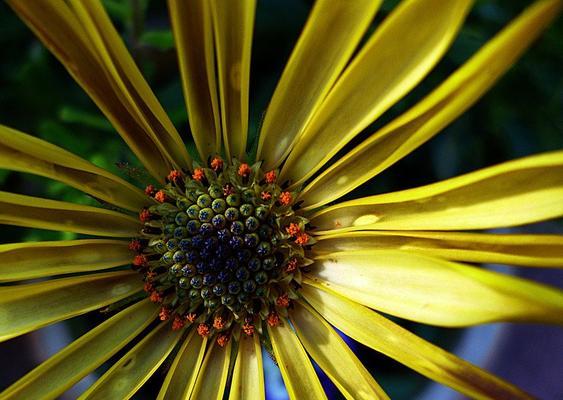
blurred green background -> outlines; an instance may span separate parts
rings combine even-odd
[[[356,191],[353,196],[420,185],[521,156],[563,148],[563,68],[563,25],[559,19],[489,93],[465,114],[422,148]],[[109,123],[61,66],[36,39],[3,1],[0,6],[0,123],[40,137],[71,151],[117,174],[124,175],[115,163],[138,164]],[[147,79],[186,141],[190,141],[174,46],[165,1],[152,0],[105,0],[105,4]],[[251,73],[251,94],[250,149],[255,144],[259,123],[285,63],[303,25],[313,1],[299,0],[258,0]],[[477,2],[458,38],[445,57],[420,86],[367,130],[367,134],[413,104],[438,84],[531,2],[526,0],[485,0]],[[29,175],[0,170],[0,187],[4,190],[93,205],[93,200],[62,184]],[[380,367],[380,359],[370,353],[362,358],[393,387],[392,394],[408,399],[423,381],[410,375],[409,385],[395,384],[406,372],[393,362],[390,367]],[[72,238],[72,234],[2,227],[0,238],[1,242],[15,242],[23,240],[48,240]],[[449,348],[455,342],[457,332],[410,326],[408,327]],[[396,5],[397,1],[385,1],[371,29]]]

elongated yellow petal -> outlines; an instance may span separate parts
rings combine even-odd
[[[320,168],[354,137],[419,83],[422,79],[441,58],[459,30],[472,3],[472,0],[454,0],[445,2],[441,0],[408,0],[402,2],[383,23],[337,81],[322,104],[318,109],[286,161],[280,175],[282,179],[292,179],[296,185],[300,184]]]
[[[515,277],[505,275],[475,267],[455,263],[414,253],[391,250],[341,252],[318,256],[309,278],[316,283],[366,306],[407,319],[440,326],[465,326],[496,321],[522,321],[563,324],[563,291]]]
[[[219,103],[217,97],[217,84],[216,80],[212,17],[209,2],[205,0],[186,1],[182,0],[168,0],[171,22],[175,40],[183,86],[184,95],[188,111],[190,126],[195,143],[202,160],[205,161],[209,155],[221,151],[221,133]]]
[[[305,299],[330,323],[350,337],[367,346],[392,358],[412,369],[431,379],[448,386],[472,398],[481,399],[530,399],[531,397],[513,386],[419,337],[365,307],[306,282],[303,287],[301,292]]]
[[[199,400],[222,400],[228,376],[229,370],[231,351],[231,340],[224,348],[213,342],[207,351],[206,355],[197,378],[193,392],[190,396],[190,399]]]
[[[417,148],[431,138],[465,111],[493,85],[560,12],[563,3],[559,0],[538,1],[509,25],[436,89],[416,105],[374,134],[332,165],[308,185],[301,194],[305,210],[316,208],[335,200],[369,180]]]
[[[102,400],[113,399],[121,399],[125,400],[131,398],[134,394],[158,368],[167,357],[181,338],[183,330],[172,330],[169,322],[163,322],[146,336],[92,385],[79,399],[98,399]]]
[[[171,154],[177,154],[182,146],[171,149],[169,143],[180,139],[174,131],[165,132],[162,127],[171,128],[170,121],[162,122],[163,115],[155,107],[156,100],[153,94],[138,86],[142,78],[130,57],[120,49],[112,49],[110,54],[109,46],[123,46],[122,42],[117,45],[114,29],[104,24],[104,32],[99,32],[100,28],[91,21],[85,20],[88,16],[84,13],[77,13],[67,3],[56,0],[45,0],[41,1],[9,0],[9,4],[61,62],[73,77],[88,94],[111,122],[128,145],[151,174],[161,182],[174,165],[183,161],[172,159]],[[101,9],[99,4],[93,2],[82,2],[84,7]],[[109,35],[113,37],[111,45],[107,41]]]
[[[319,106],[349,60],[370,23],[381,2],[380,0],[356,0],[352,6],[348,0],[320,0],[316,1],[301,35],[286,66],[266,112],[260,134],[257,159],[264,160],[263,168],[268,169],[276,167],[288,154],[295,141],[300,135],[313,114]]]
[[[258,336],[254,335],[253,337],[242,336],[239,342],[238,352],[235,363],[229,396],[229,400],[261,400],[265,399],[265,392],[261,348]]]
[[[299,338],[307,351],[320,367],[330,378],[347,399],[356,400],[364,399],[369,400],[389,398],[357,358],[347,345],[328,323],[306,304],[297,302],[290,315],[291,320]]]
[[[63,274],[88,272],[110,268],[127,264],[131,262],[132,254],[128,247],[128,242],[116,240],[94,239],[88,240],[18,243],[0,245],[0,282],[15,281]]]
[[[69,0],[78,20],[88,34],[100,60],[117,86],[117,90],[121,90],[120,97],[126,100],[127,107],[141,124],[159,149],[165,154],[175,168],[190,168],[190,159],[184,144],[177,131],[139,70],[99,0],[82,1],[78,0]]]
[[[312,365],[302,345],[295,333],[290,327],[287,319],[282,325],[272,328],[268,326],[268,331],[272,344],[277,363],[280,369],[290,399],[294,400],[307,399],[327,399],[326,395],[323,389]]]
[[[0,342],[42,327],[46,325],[73,317],[94,310],[122,299],[142,290],[142,282],[137,272],[122,271],[79,276],[31,284],[4,287],[0,287]]]
[[[126,209],[137,212],[148,203],[148,199],[142,191],[120,178],[63,149],[42,140],[0,125],[0,168],[8,169],[40,175],[66,183],[95,197]]]
[[[183,343],[165,379],[158,396],[156,400],[181,400],[189,398],[196,382],[206,349],[207,339],[198,335],[196,330],[193,329]]]
[[[563,268],[563,235],[493,234],[446,232],[402,231],[357,231],[316,237],[317,241],[312,250],[315,254],[325,254],[340,251],[394,249],[407,251],[457,261],[484,263],[495,263],[539,267],[555,267]]]
[[[4,400],[11,399],[56,398],[89,373],[94,370],[124,347],[156,318],[158,313],[158,308],[146,299],[124,310],[96,327],[66,347],[30,372],[0,394],[0,399]]]
[[[118,212],[87,206],[4,192],[0,192],[0,223],[19,226],[65,231],[96,235],[119,237],[131,237],[137,235],[141,226],[137,219]]]
[[[245,153],[247,141],[249,96],[250,62],[256,0],[242,0],[233,2],[229,0],[214,0],[210,2],[213,19],[216,46],[218,77],[220,93],[221,117],[223,136],[227,158],[236,157],[241,160]]]
[[[563,216],[563,150],[524,158],[504,163],[433,184],[412,189],[368,197],[338,204],[327,208],[315,214],[312,218],[312,224],[318,227],[319,232],[357,230],[459,230],[484,229],[514,226]]]

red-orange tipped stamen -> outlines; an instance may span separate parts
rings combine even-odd
[[[214,328],[219,330],[223,329],[225,325],[225,319],[219,316],[217,317],[215,317],[213,325]]]
[[[203,337],[209,335],[210,329],[208,325],[204,323],[202,323],[198,325],[197,330],[198,334]]]
[[[277,298],[276,302],[276,306],[285,308],[289,306],[290,302],[289,298],[287,294],[283,294]]]
[[[204,180],[205,176],[204,170],[201,168],[195,168],[193,173],[192,176],[193,179],[200,182]]]
[[[172,330],[176,331],[177,330],[181,329],[185,324],[185,322],[183,318],[178,315],[175,315],[172,325]]]
[[[264,191],[262,192],[261,193],[261,199],[267,201],[271,199],[272,198],[272,194],[269,192]]]
[[[150,221],[152,216],[150,212],[147,208],[144,208],[139,214],[139,220],[144,223]]]
[[[164,307],[162,307],[159,313],[159,317],[161,321],[165,321],[169,319],[170,317],[170,311],[168,308]]]
[[[243,323],[242,329],[245,334],[252,337],[255,331],[254,325],[250,323],[245,323],[244,325]]]
[[[250,175],[251,171],[251,170],[250,166],[246,163],[242,163],[239,167],[237,172],[239,176],[246,178]]]
[[[219,334],[217,338],[217,344],[222,347],[226,346],[226,345],[229,341],[230,338],[229,335],[225,334]]]
[[[301,233],[299,234],[298,234],[295,240],[295,243],[302,246],[306,245],[309,242],[310,238],[306,233]]]
[[[137,240],[135,239],[131,241],[128,246],[129,250],[136,252],[139,252],[143,250],[143,246],[140,240]]]
[[[280,321],[280,319],[277,313],[273,312],[272,312],[268,315],[267,320],[267,322],[270,327],[274,327],[279,325]]]
[[[167,200],[167,196],[165,192],[161,190],[157,192],[154,197],[157,202],[163,203]]]
[[[297,268],[298,264],[298,260],[295,258],[293,258],[289,260],[285,268],[285,271],[289,273],[294,272]]]
[[[301,233],[301,229],[299,225],[295,223],[290,223],[290,225],[286,227],[286,231],[289,235],[294,236],[299,235],[297,234]]]
[[[224,164],[222,159],[218,157],[214,157],[211,161],[210,165],[212,169],[216,172],[218,172],[222,170]]]
[[[279,203],[282,205],[288,205],[292,203],[293,199],[293,198],[290,192],[282,192],[279,197]]]
[[[175,182],[183,177],[181,171],[176,170],[172,170],[167,177],[168,181],[173,182]]]
[[[153,197],[156,192],[156,188],[152,185],[147,185],[145,189],[145,195]]]
[[[264,176],[266,183],[270,184],[275,183],[275,182],[277,178],[276,172],[274,170],[270,170],[272,171],[267,172]]]

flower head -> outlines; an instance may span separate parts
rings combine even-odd
[[[0,338],[5,340],[61,320],[104,307],[112,315],[92,331],[5,390],[8,398],[55,398],[131,342],[139,341],[85,393],[85,397],[130,398],[168,356],[172,358],[159,398],[189,393],[191,398],[242,398],[250,381],[257,397],[264,398],[262,347],[273,353],[291,398],[326,398],[309,354],[347,398],[387,398],[385,394],[334,328],[346,335],[469,397],[527,399],[526,393],[423,340],[375,311],[422,323],[456,328],[500,320],[563,323],[562,291],[466,264],[480,262],[553,267],[562,265],[562,236],[516,235],[467,232],[519,225],[563,216],[563,151],[533,156],[419,188],[344,201],[338,201],[431,138],[477,100],[515,60],[562,8],[560,0],[539,0],[427,97],[373,134],[363,131],[425,78],[453,40],[470,9],[471,0],[407,0],[401,3],[364,43],[362,39],[381,2],[371,1],[334,3],[318,1],[265,112],[256,148],[247,139],[250,60],[255,1],[213,2],[172,0],[168,2],[197,161],[193,160],[183,141],[143,78],[99,1],[7,1],[71,72],[127,142],[153,182],[143,189],[37,138],[0,126],[1,166],[60,180],[110,205],[105,209],[1,192],[2,223],[104,237],[71,241],[6,245],[7,267],[0,268],[1,282],[17,282],[40,278],[52,279],[0,287]],[[63,360],[78,360],[71,369]],[[126,371],[134,359],[136,371]]]

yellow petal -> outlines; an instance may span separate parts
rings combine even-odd
[[[65,231],[96,235],[119,237],[130,237],[138,235],[141,225],[136,219],[121,213],[99,208],[40,198],[4,192],[0,192],[0,223],[4,224],[45,229]]]
[[[191,399],[214,400],[222,400],[228,376],[231,352],[231,342],[230,340],[224,348],[213,342],[207,351],[206,355],[197,378],[193,392],[190,396]]]
[[[325,254],[340,251],[394,249],[407,251],[457,261],[481,263],[494,263],[538,267],[563,267],[563,235],[499,234],[466,233],[450,232],[397,231],[357,231],[316,237],[317,242],[311,251],[315,254]]]
[[[563,150],[524,158],[508,162],[429,185],[407,190],[368,197],[338,204],[327,208],[315,214],[312,218],[312,223],[323,233],[352,230],[389,230],[465,230],[515,226],[563,216]]]
[[[449,327],[464,326],[497,321],[521,321],[563,324],[563,291],[519,278],[505,275],[475,267],[455,263],[414,253],[391,250],[373,250],[367,251],[339,252],[318,256],[309,278],[314,282],[366,306],[403,318],[429,324]]]
[[[327,322],[306,304],[297,302],[290,315],[292,323],[302,344],[319,366],[329,377],[347,399],[358,400],[388,399],[389,398],[342,339]]]
[[[265,391],[261,349],[259,338],[257,334],[251,337],[242,335],[238,345],[238,351],[234,368],[229,396],[229,400],[261,400],[265,399]]]
[[[202,363],[206,348],[207,340],[198,335],[196,330],[193,328],[189,335],[184,341],[169,370],[156,400],[180,400],[189,398],[194,387]]]
[[[121,271],[51,280],[44,282],[23,285],[0,287],[0,342],[42,327],[46,325],[73,317],[94,310],[122,299],[142,290],[142,282],[137,272]]]
[[[125,400],[131,398],[134,394],[158,368],[167,357],[181,338],[183,330],[172,331],[169,321],[162,323],[148,334],[124,356],[93,384],[79,399],[98,399],[102,400],[113,399]]]
[[[147,169],[157,180],[162,181],[175,163],[182,160],[173,160],[169,154],[176,154],[182,146],[166,151],[169,147],[169,138],[174,137],[179,140],[174,131],[165,133],[162,127],[171,128],[171,122],[159,120],[159,112],[152,108],[156,101],[152,93],[148,93],[137,85],[143,79],[129,56],[114,48],[110,56],[109,46],[100,35],[113,36],[115,32],[104,24],[104,32],[93,32],[92,20],[87,24],[85,13],[78,15],[67,3],[56,0],[33,1],[9,0],[10,5],[41,40],[62,63],[73,77],[88,94],[115,127],[124,140]],[[99,4],[92,2],[82,2],[89,7],[100,9]],[[116,59],[116,53],[125,58]],[[124,67],[127,71],[130,76],[125,76]],[[112,40],[112,46],[117,44]]]
[[[169,0],[168,3],[181,74],[184,94],[189,116],[189,121],[192,134],[201,159],[205,161],[209,155],[219,152],[221,148],[221,133],[219,103],[217,97],[217,84],[216,80],[212,17],[209,2],[202,0],[185,1],[181,0]]]
[[[129,210],[137,212],[149,202],[142,191],[120,178],[61,148],[39,139],[0,125],[0,168],[35,174],[58,180],[100,199]]]
[[[504,381],[453,355],[415,335],[369,309],[335,294],[322,290],[318,287],[305,283],[300,293],[327,321],[353,339],[375,350],[384,354],[431,379],[448,386],[472,398],[481,399],[530,399],[531,397]]]
[[[190,159],[184,144],[177,131],[141,73],[112,23],[102,4],[99,0],[84,1],[78,0],[69,0],[79,23],[83,26],[89,37],[98,57],[121,92],[119,96],[126,100],[127,106],[150,135],[155,144],[167,157],[175,168],[190,168]]]
[[[286,157],[295,141],[299,137],[312,115],[319,106],[349,60],[365,32],[380,4],[381,0],[355,0],[353,6],[347,0],[317,0],[312,10],[302,33],[285,68],[266,112],[260,134],[257,159],[264,160],[264,169],[270,169],[275,167]]]
[[[0,394],[1,399],[20,399],[57,398],[82,378],[105,362],[126,345],[152,322],[157,317],[158,308],[147,299],[127,308],[88,332],[34,369]]]
[[[280,175],[281,180],[292,179],[295,185],[299,185],[321,167],[353,138],[419,83],[444,54],[460,28],[471,5],[472,0],[408,0],[401,3],[386,19],[338,80],[314,115],[286,161]]]
[[[4,244],[0,245],[0,282],[14,281],[37,278],[62,274],[88,272],[111,268],[131,263],[132,254],[128,247],[128,242],[115,240],[93,239],[87,240],[63,241]]]
[[[227,158],[235,157],[242,160],[246,149],[248,122],[250,64],[256,0],[241,0],[233,2],[228,0],[215,0],[210,3],[213,19],[216,47],[218,76],[220,95],[221,113],[223,136]]]
[[[327,399],[326,395],[323,389],[312,365],[301,343],[296,335],[290,327],[287,320],[281,325],[273,328],[268,326],[268,331],[272,344],[277,364],[279,367],[289,396],[291,400],[312,399]]]
[[[339,160],[311,182],[301,193],[305,210],[316,208],[335,200],[369,180],[417,148],[431,138],[465,111],[493,85],[550,23],[558,15],[563,3],[559,0],[537,2],[509,25],[429,95],[409,110],[382,128]]]

